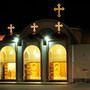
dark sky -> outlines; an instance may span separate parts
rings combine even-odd
[[[14,32],[22,32],[25,27],[29,24],[37,20],[48,18],[53,19],[59,19],[56,16],[57,13],[53,11],[53,8],[56,7],[57,3],[60,2],[61,2],[62,6],[66,7],[64,12],[61,12],[62,18],[61,16],[61,21],[71,27],[77,27],[83,29],[84,32],[90,32],[90,5],[89,0],[88,1],[86,0],[22,0],[24,1],[20,0],[4,0],[1,2],[0,0],[0,32],[5,33],[7,33],[6,27],[11,23],[15,25],[16,28]]]

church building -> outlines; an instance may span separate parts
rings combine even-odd
[[[11,24],[10,25],[7,29],[11,30],[10,31],[8,36],[6,35],[0,35],[0,90],[7,90],[7,89],[11,90],[13,85],[21,85],[21,87],[24,85],[28,85],[27,87],[22,89],[23,90],[35,90],[35,86],[34,87],[34,89],[30,88],[29,84],[30,85],[43,85],[42,87],[45,85],[51,85],[51,87],[54,85],[60,85],[58,86],[54,86],[59,90],[59,86],[63,84],[63,85],[74,84],[72,83],[83,82],[90,82],[90,36],[88,35],[84,36],[84,34],[82,33],[80,28],[74,28],[70,27],[64,23],[58,20],[52,19],[42,19],[29,24],[20,34],[14,34],[12,30],[16,28]],[[57,6],[58,6],[58,8],[54,8],[54,11],[58,11],[58,18],[62,17],[61,16],[60,12],[64,10],[64,7],[61,8],[60,2]],[[7,86],[4,87],[4,85],[9,85],[7,84],[11,85],[11,88]],[[13,90],[17,90],[16,86]],[[45,88],[41,88],[43,90],[45,90]],[[57,89],[53,88],[51,89],[55,90]],[[39,87],[38,90],[40,90],[40,89]],[[19,90],[21,88],[17,89]]]

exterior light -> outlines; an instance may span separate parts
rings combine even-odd
[[[49,36],[45,36],[44,39],[46,41],[50,40]]]
[[[15,37],[14,40],[16,43],[20,40],[19,39],[18,37]]]
[[[43,45],[46,45],[50,39],[50,37],[49,36],[45,36],[43,41]]]

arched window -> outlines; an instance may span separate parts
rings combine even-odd
[[[16,80],[16,53],[14,48],[10,46],[6,46],[2,48],[0,52],[0,79],[3,80]]]
[[[23,56],[24,60],[24,80],[41,80],[41,57],[40,50],[37,46],[33,45],[31,45],[27,47],[26,48],[24,51],[24,56],[23,54],[24,58]]]
[[[55,45],[54,45],[50,48],[49,53],[49,80],[67,80],[67,53],[65,47],[61,45],[57,44]]]

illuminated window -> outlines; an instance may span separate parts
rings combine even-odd
[[[28,46],[25,50],[24,53],[23,57],[24,55],[24,80],[41,80],[41,58],[40,51],[38,47],[34,45],[32,45]]]
[[[16,54],[14,48],[13,48],[10,46],[6,46],[2,48],[0,54],[0,79],[3,80],[16,80]]]
[[[52,46],[49,51],[49,80],[67,80],[67,56],[66,49],[61,45],[57,44],[57,45]]]

